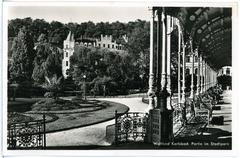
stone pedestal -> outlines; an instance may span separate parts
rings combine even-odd
[[[159,109],[154,109],[150,111],[149,116],[150,114],[151,123],[150,128],[151,126],[151,133],[149,136],[149,137],[154,145],[162,145],[160,144],[171,142],[173,138],[173,111],[171,110],[166,110],[162,111]]]

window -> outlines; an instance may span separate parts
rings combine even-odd
[[[110,48],[110,44],[108,44],[108,48]]]
[[[112,48],[114,48],[114,45],[112,45]]]
[[[103,44],[103,47],[105,47],[105,44]]]
[[[101,44],[98,44],[99,47],[101,47]]]
[[[68,52],[66,52],[66,57],[68,57]]]
[[[190,56],[186,56],[186,62],[190,62]]]
[[[68,61],[66,61],[66,66],[68,66]]]
[[[66,48],[68,48],[68,44],[66,44]]]

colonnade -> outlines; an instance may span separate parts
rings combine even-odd
[[[159,133],[159,138],[156,139],[161,140],[166,139],[171,137],[171,120],[169,119],[172,112],[174,110],[171,104],[171,77],[170,79],[171,71],[171,38],[173,29],[177,27],[178,35],[178,99],[178,103],[185,103],[186,97],[192,98],[196,95],[203,93],[209,88],[215,84],[216,82],[217,73],[210,67],[208,63],[199,51],[198,48],[193,48],[193,42],[191,38],[185,42],[184,40],[183,27],[178,19],[169,15],[164,7],[151,7],[150,34],[150,54],[149,87],[148,93],[149,99],[149,104],[146,110],[146,113],[152,113],[162,115],[157,118],[160,123],[158,130],[161,130],[154,133]],[[186,79],[186,65],[185,67],[186,61],[186,54],[191,54],[192,58],[193,58],[192,63],[191,86],[190,97],[186,93],[186,85],[185,87]],[[197,64],[197,80],[196,87],[194,87],[194,68],[195,62],[194,58],[196,58]],[[154,115],[150,117],[155,117]]]
[[[197,96],[203,93],[216,84],[217,84],[217,71],[211,68],[201,53],[200,54],[197,48],[193,51],[190,49],[191,51],[189,52],[191,56],[192,60],[190,61],[192,62],[191,67],[192,71],[191,76],[191,84],[190,88],[191,88],[189,99],[190,97],[191,99],[195,96]],[[185,67],[185,62],[186,54],[184,50],[181,54],[178,55],[178,70],[179,68],[178,75],[178,89],[180,89],[183,91],[178,90],[178,103],[184,103],[185,99],[185,73],[186,72]],[[197,76],[197,80],[195,84],[194,81],[194,71],[197,66],[197,72],[195,75]],[[180,69],[182,68],[184,70],[181,73]],[[181,55],[183,59],[182,58],[182,63],[181,65]],[[192,44],[190,41],[190,45]],[[181,67],[182,64],[184,66]],[[197,64],[194,63],[197,62]],[[179,87],[183,86],[182,87],[182,88]],[[182,79],[181,77],[182,75]],[[182,94],[182,98],[181,96]]]

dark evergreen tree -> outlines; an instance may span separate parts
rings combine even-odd
[[[17,37],[14,38],[11,51],[12,51],[12,59],[10,69],[9,71],[10,75],[10,80],[18,82],[21,82],[26,80],[30,81],[31,79],[33,68],[33,60],[35,56],[35,52],[33,48],[34,46],[33,40],[31,35],[28,30],[24,27],[19,31],[19,32]]]

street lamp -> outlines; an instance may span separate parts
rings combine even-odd
[[[84,100],[86,100],[86,75],[83,75],[84,83]]]
[[[139,83],[141,83],[140,87],[140,91],[142,91],[143,87],[143,79],[144,75],[142,74],[139,75],[139,76],[141,80],[141,82]]]

